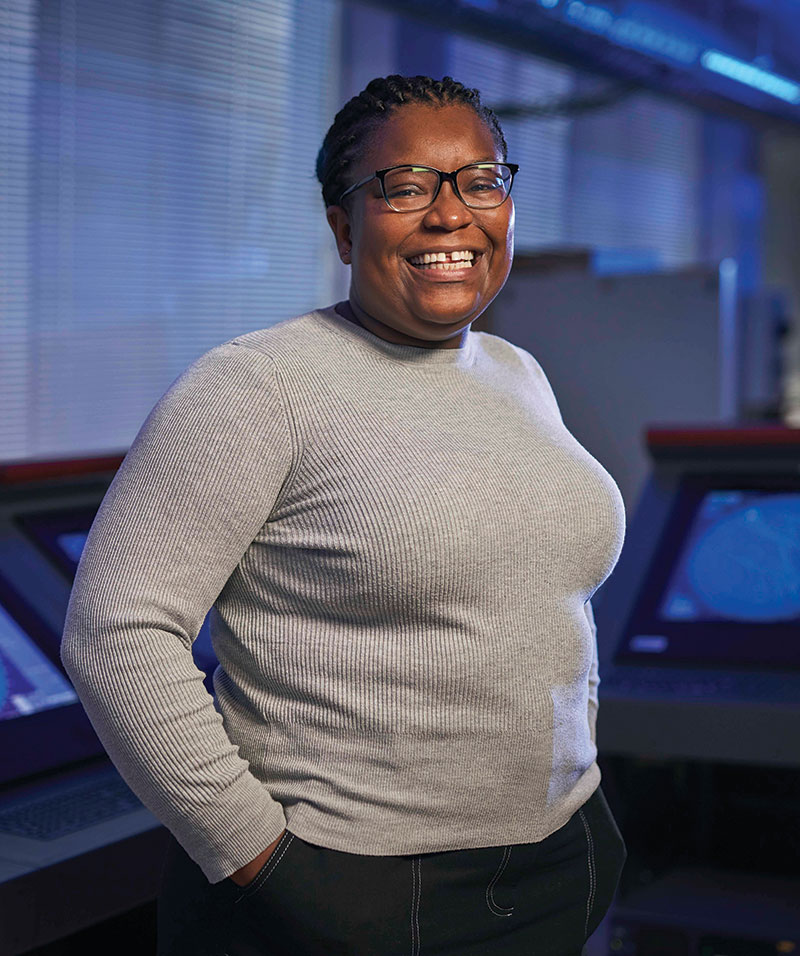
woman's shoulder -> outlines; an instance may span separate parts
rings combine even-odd
[[[263,387],[293,365],[313,363],[329,350],[320,349],[320,327],[325,325],[318,316],[321,309],[280,320],[269,326],[242,332],[209,348],[195,357],[172,382],[167,391],[186,389],[202,392],[209,389],[215,392],[223,392],[248,383],[257,387]]]
[[[479,341],[482,348],[492,359],[505,365],[522,371],[526,370],[544,378],[546,377],[541,365],[531,352],[498,335],[485,331],[476,331],[472,333],[479,337]]]
[[[313,353],[319,351],[320,312],[325,310],[314,310],[280,320],[266,327],[241,333],[216,347],[221,348],[239,347],[259,354],[277,364],[290,357],[296,357],[306,352]]]
[[[281,393],[279,381],[280,373],[292,359],[306,353],[320,352],[319,345],[315,345],[314,313],[310,312],[280,321],[264,328],[244,332],[218,343],[195,357],[171,382],[159,400],[158,406],[165,409],[177,404],[202,409],[211,415],[215,408],[233,410],[250,407],[259,402],[268,402]]]
[[[532,353],[500,336],[486,332],[475,332],[480,338],[481,346],[497,365],[497,374],[505,381],[516,381],[521,389],[530,394],[537,396],[550,405],[553,412],[560,418],[560,411],[556,397],[550,382],[544,370]]]

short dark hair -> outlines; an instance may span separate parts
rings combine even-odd
[[[507,160],[507,145],[497,117],[492,110],[481,103],[479,90],[468,88],[448,76],[439,81],[427,76],[404,77],[396,74],[371,80],[365,89],[348,101],[336,115],[317,156],[316,171],[326,206],[335,204],[349,184],[346,180],[348,171],[362,148],[366,138],[387,120],[392,111],[405,104],[463,105],[471,107],[486,124],[504,160]]]

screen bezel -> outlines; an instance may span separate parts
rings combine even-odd
[[[14,521],[63,574],[67,577],[70,582],[74,580],[77,564],[57,543],[58,534],[69,533],[88,533],[94,520],[99,506],[87,505],[65,508],[19,512],[14,515]]]

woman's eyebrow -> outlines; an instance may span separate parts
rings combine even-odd
[[[504,160],[499,160],[493,157],[487,158],[473,159],[461,164],[457,169],[467,165],[486,164],[495,164],[502,163]],[[399,162],[388,164],[385,168],[391,168],[397,166],[405,166],[415,168],[438,168],[428,164],[409,162]]]

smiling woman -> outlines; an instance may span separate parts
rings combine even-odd
[[[133,790],[172,833],[159,900],[159,956],[527,956],[577,956],[610,905],[625,856],[624,844],[603,796],[596,759],[597,651],[590,597],[615,567],[624,532],[623,500],[612,478],[566,429],[546,377],[530,352],[469,326],[503,288],[514,256],[513,164],[497,121],[474,92],[449,78],[391,76],[374,80],[336,115],[317,162],[327,217],[341,258],[353,267],[349,299],[239,336],[206,352],[179,376],[147,417],[101,505],[85,546],[67,612],[61,658],[106,749]],[[192,661],[191,648],[207,612],[218,662],[212,699]]]
[[[336,123],[326,139],[317,171],[323,182],[336,178],[338,184],[352,180],[326,210],[342,261],[353,265],[349,305],[362,326],[389,341],[421,347],[463,347],[467,328],[488,306],[507,280],[513,257],[514,209],[510,193],[516,166],[506,165],[506,145],[496,121],[487,123],[486,112],[455,96],[459,87],[442,85],[445,101],[406,102],[376,129],[362,117],[364,132],[359,151],[335,153]],[[346,143],[356,134],[341,132],[337,136]],[[347,123],[346,106],[335,122]],[[434,257],[445,266],[431,266]]]

